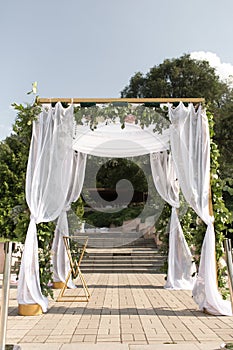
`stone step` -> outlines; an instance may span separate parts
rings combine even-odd
[[[121,250],[114,251],[108,250],[110,251],[104,250],[91,250],[87,249],[86,252],[88,255],[103,256],[101,255],[108,256],[131,256],[150,255],[161,255],[161,253],[157,251],[153,250],[137,250],[119,251]]]
[[[105,247],[108,249],[114,248],[117,249],[135,249],[140,248],[142,247],[146,249],[148,248],[155,249],[155,244],[144,244],[140,245],[124,244],[120,241],[116,242],[112,241],[111,242],[103,240],[103,241],[98,240],[94,241],[88,242],[87,248],[91,248],[89,249],[95,248],[93,249],[97,248],[100,249]],[[112,247],[111,245],[112,242]]]
[[[81,266],[81,270],[84,274],[84,272],[94,271],[104,271],[108,272],[115,271],[115,270],[127,272],[134,271],[157,271],[161,272],[163,269],[163,265],[147,266],[134,266],[136,265],[130,266],[120,266],[116,265],[100,266],[93,265],[91,266]]]
[[[96,248],[100,249],[105,247],[106,249],[110,249],[115,247],[115,249],[133,249],[138,247],[151,248],[155,249],[155,244],[154,239],[148,239],[140,238],[133,240],[129,237],[125,237],[124,235],[119,237],[114,236],[112,233],[111,237],[104,235],[106,236],[100,237],[89,237],[88,239],[88,243],[87,247],[93,249],[91,248]]]
[[[81,269],[84,273],[120,273],[124,272],[131,273],[157,273],[162,272],[162,268],[165,260],[165,258],[156,247],[153,239],[138,238],[140,239],[130,243],[126,246],[116,247],[104,247],[105,242],[104,239],[98,241],[99,247],[93,247],[89,246],[82,262]],[[92,239],[92,245],[93,243],[93,237]]]
[[[99,266],[107,266],[109,265],[114,266],[118,265],[127,266],[147,266],[162,265],[163,263],[163,261],[151,260],[153,261],[116,261],[118,262],[112,261],[91,261],[83,260],[82,262],[82,266],[88,266],[92,265]]]
[[[149,261],[153,260],[160,261],[165,259],[165,256],[148,255],[140,256],[112,256],[108,255],[110,256],[85,256],[83,259],[83,261],[110,261],[118,263],[116,262],[120,261],[129,261],[133,262],[144,261]]]
[[[109,264],[114,265],[124,265],[131,264],[129,265],[150,264],[148,265],[155,264],[163,264],[165,260],[166,259],[157,259],[139,260],[95,260],[83,259],[82,261],[82,265],[88,265],[92,264],[101,265],[105,265]]]
[[[151,254],[135,255],[122,255],[118,254],[120,255],[86,255],[84,258],[84,260],[89,260],[87,261],[93,260],[97,261],[98,260],[102,261],[103,260],[113,261],[124,260],[136,261],[141,260],[164,260],[165,257],[162,255]]]
[[[108,249],[110,250],[104,249],[100,250],[92,250],[88,249],[87,248],[86,253],[90,254],[102,255],[113,255],[117,256],[122,255],[139,255],[148,254],[161,255],[161,253],[159,251],[151,249],[146,249],[148,250],[143,249],[139,250],[140,249],[134,250],[115,250],[115,251]]]
[[[89,267],[91,268],[86,269],[82,269],[82,273],[86,274],[93,273],[124,273],[124,272],[128,274],[129,273],[163,273],[162,269],[161,267],[155,268],[151,269],[153,268],[146,269],[148,268],[137,268],[135,267],[124,269],[116,267],[112,267],[108,269],[106,268],[99,268],[99,269]]]
[[[102,261],[111,262],[126,261],[136,262],[141,261],[162,261],[166,258],[163,256],[151,256],[147,255],[149,256],[136,256],[138,257],[132,256],[116,256],[118,257],[112,256],[87,256],[83,258],[83,261],[87,261],[88,262],[93,261],[98,262],[96,261],[104,262]]]
[[[116,264],[110,265],[106,265],[102,264],[104,265],[81,265],[81,270],[90,268],[101,269],[110,269],[114,268],[125,269],[133,268],[137,269],[139,268],[146,269],[150,269],[159,268],[164,265],[162,264],[154,264],[148,265],[144,264],[138,265],[114,265]]]
[[[139,271],[156,271],[160,272],[162,267],[163,267],[164,261],[158,261],[144,262],[146,261],[133,262],[129,261],[125,262],[124,261],[118,262],[113,262],[115,261],[109,262],[97,262],[93,261],[91,262],[83,261],[81,266],[81,270],[84,272],[96,271],[103,272],[119,271],[127,271],[125,272],[134,271],[132,272]]]

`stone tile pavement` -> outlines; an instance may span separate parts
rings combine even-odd
[[[58,302],[50,300],[49,309],[47,313],[39,316],[25,317],[17,315],[16,285],[11,284],[7,337],[7,344],[20,344],[22,350],[36,349],[57,350],[71,350],[75,349],[84,350],[98,350],[106,348],[110,350],[144,350],[171,349],[210,350],[219,349],[220,344],[224,342],[233,342],[233,317],[206,315],[199,311],[191,296],[191,291],[172,291],[164,289],[164,274],[120,274],[115,273],[109,274],[99,274],[95,273],[85,275],[91,294],[90,302]],[[75,290],[68,290],[66,294],[76,296],[83,291],[79,288]],[[55,298],[59,291],[54,290]]]

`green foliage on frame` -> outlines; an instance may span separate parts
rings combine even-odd
[[[120,122],[121,124],[121,128],[124,129],[126,121],[132,122],[132,119],[135,124],[139,124],[142,129],[151,125],[155,126],[154,127],[154,132],[162,133],[163,129],[168,128],[169,126],[169,122],[165,123],[165,114],[163,110],[159,108],[149,107],[144,106],[146,105],[137,105],[137,106],[129,104],[113,104],[115,103],[101,106],[86,107],[78,106],[74,107],[74,117],[77,124],[84,125],[89,125],[91,130],[94,131],[97,127],[99,123],[105,123],[106,125],[111,123]]]

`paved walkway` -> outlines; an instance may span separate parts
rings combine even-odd
[[[98,350],[106,348],[110,350],[119,350],[186,349],[195,350],[199,349],[208,350],[219,349],[220,343],[233,341],[233,317],[223,316],[219,317],[207,315],[199,311],[191,296],[191,291],[171,291],[163,289],[164,281],[164,274],[112,274],[87,274],[86,278],[91,294],[90,302],[60,302],[50,301],[48,313],[33,317],[23,317],[17,315],[16,285],[11,284],[7,338],[7,344],[20,344],[23,350],[35,349],[64,350],[71,350],[76,349],[85,350],[89,349]],[[82,291],[79,289],[66,291],[71,295]],[[55,297],[59,291],[55,290]]]

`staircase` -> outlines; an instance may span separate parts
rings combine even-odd
[[[160,273],[164,263],[165,257],[161,255],[156,247],[153,239],[146,239],[142,237],[133,242],[124,246],[115,248],[97,248],[87,247],[87,253],[82,262],[81,269],[83,273],[125,273],[123,272],[132,273]]]

